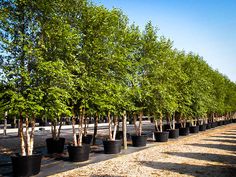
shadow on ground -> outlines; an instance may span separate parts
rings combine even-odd
[[[186,145],[201,147],[211,148],[223,150],[231,151],[235,152],[236,150],[236,145],[232,145],[218,144],[201,144],[195,143],[193,144],[188,144]]]
[[[224,139],[204,139],[204,141],[207,141],[212,142],[210,141],[217,142],[230,143],[236,144],[236,140]]]
[[[226,164],[236,164],[236,156],[228,155],[215,154],[203,153],[192,153],[176,152],[168,152],[165,154],[172,155],[182,157],[190,158],[200,160],[208,161],[212,162],[216,162]]]
[[[227,138],[236,139],[236,136],[209,136],[212,138]]]
[[[141,161],[140,164],[154,169],[162,170],[166,170],[174,172],[181,174],[190,175],[197,177],[223,177],[221,176],[227,177],[231,177],[235,175],[235,171],[236,169],[229,166],[213,165],[209,165],[205,166],[188,164],[184,163],[179,163],[161,162],[145,161]]]

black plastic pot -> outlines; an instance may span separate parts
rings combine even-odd
[[[199,131],[206,131],[207,124],[201,124],[203,125],[199,125]]]
[[[163,131],[165,132],[154,132],[156,142],[167,142],[168,141],[169,133],[168,131]]]
[[[235,123],[236,123],[236,119],[232,119],[232,122]]]
[[[172,129],[171,128],[170,124],[164,124],[163,127],[163,131],[167,131],[168,129]]]
[[[83,134],[82,139],[82,143],[85,144],[91,144],[93,137],[93,135],[88,135],[84,136]],[[76,135],[76,136],[78,140],[78,135]]]
[[[212,122],[211,127],[213,128],[217,127],[217,122]]]
[[[123,131],[118,131],[117,130],[115,139],[122,140],[123,138]],[[126,136],[128,140],[132,139],[130,138],[130,134],[128,133],[126,133]],[[112,130],[112,134],[113,136],[113,132]]]
[[[40,171],[42,155],[40,154],[33,154],[35,155],[27,156],[22,156],[18,155],[12,156],[11,157],[12,162],[13,176],[22,176],[20,177],[26,176],[30,176],[37,175]]]
[[[223,124],[223,122],[222,121],[218,121],[217,124],[217,126],[222,126]]]
[[[209,123],[208,123],[206,127],[206,129],[211,129],[212,128],[211,125],[213,124]]]
[[[87,136],[82,136],[82,143],[87,144],[91,144],[93,137],[93,135],[85,135]]]
[[[130,136],[132,137],[132,145],[135,147],[141,147],[146,146],[147,140],[147,135],[143,135],[139,136],[135,135]]]
[[[47,140],[46,138],[47,151],[49,154],[56,153],[63,153],[64,150],[65,138],[60,138],[57,140],[52,139],[54,138],[48,138]]]
[[[190,127],[191,125],[191,123],[190,122],[186,122],[186,127]]]
[[[181,127],[181,123],[175,123],[175,127],[176,129],[180,129]]]
[[[119,140],[105,140],[103,141],[104,149],[104,153],[107,154],[115,154],[120,153],[121,149],[121,141]]]
[[[90,148],[90,144],[84,144],[81,146],[69,146],[67,147],[69,155],[69,160],[73,162],[80,162],[87,161],[89,158]]]
[[[179,135],[181,136],[185,136],[189,135],[189,127],[184,127],[186,128],[179,128]]]
[[[179,136],[179,129],[169,129],[167,130],[169,133],[169,138],[174,139],[178,138]]]
[[[199,126],[191,126],[190,128],[189,126],[190,133],[198,133],[199,131]]]

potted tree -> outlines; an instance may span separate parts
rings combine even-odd
[[[156,142],[167,142],[169,137],[169,132],[167,131],[163,131],[163,115],[160,111],[159,116],[159,122],[158,124],[158,120],[155,115],[155,118],[154,116],[155,125],[155,129],[156,131],[154,133]]]
[[[187,122],[185,117],[182,113],[178,114],[180,115],[179,122],[180,122],[179,133],[180,136],[185,136],[189,135],[189,127],[186,126],[186,122]]]
[[[64,150],[65,138],[60,137],[62,124],[62,120],[61,116],[53,114],[51,114],[52,117],[57,116],[59,117],[57,118],[51,118],[51,132],[52,136],[51,138],[47,138],[46,141],[47,151],[49,154],[58,153],[63,153]],[[59,121],[59,126],[58,123],[58,119]]]
[[[76,133],[75,124],[76,120],[75,119],[75,114],[74,112],[75,108],[73,108],[72,115],[73,113],[72,120],[72,124],[73,140],[73,144],[69,145],[67,149],[68,149],[69,157],[70,161],[77,162],[87,161],[89,159],[90,147],[90,143],[84,143],[83,144],[82,139],[84,132],[83,133],[84,129],[83,127],[85,118],[85,108],[84,106],[80,106],[79,116],[78,133],[78,134]]]

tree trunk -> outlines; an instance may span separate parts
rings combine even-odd
[[[57,139],[57,126],[56,128],[57,124],[57,122],[54,118],[54,122],[53,120],[51,127],[52,138],[55,140]]]
[[[21,120],[19,118],[18,121],[18,136],[19,138],[21,133],[20,130],[21,132],[20,128],[21,130],[20,124]]]
[[[29,151],[29,155],[32,155],[33,153],[34,143],[34,139],[35,125],[35,118],[33,114],[33,120],[31,121],[32,127],[30,137]]]
[[[78,142],[78,146],[82,146],[82,142],[83,130],[83,125],[84,117],[83,113],[84,113],[82,106],[80,109],[80,116],[79,127]]]
[[[158,125],[158,121],[155,119],[154,118],[155,127],[155,131],[159,131]]]
[[[108,116],[109,130],[109,140],[112,140],[112,123],[110,115],[110,112],[108,112]]]
[[[26,154],[29,155],[29,148],[30,142],[29,127],[29,119],[27,113],[26,115],[26,132],[25,130],[26,136],[26,141],[25,145],[26,149]]]
[[[61,138],[60,137],[60,135],[62,124],[62,118],[60,118],[60,122],[58,130],[57,139]]]
[[[162,113],[160,113],[160,132],[162,132],[163,131],[162,126],[163,125],[162,121],[163,117]]]
[[[123,114],[122,126],[123,134],[123,148],[126,149],[127,149],[127,135],[126,137],[127,133],[127,120],[126,111],[124,111]]]
[[[24,138],[23,129],[23,122],[22,113],[20,113],[20,120],[19,118],[20,122],[20,138],[21,150],[21,154],[22,156],[26,156],[25,142]]]
[[[138,130],[138,128],[136,124],[137,118],[137,116],[134,112],[133,114],[133,118],[135,131],[137,136],[139,135]]]
[[[98,114],[96,111],[96,114],[94,124],[94,130],[93,141],[93,145],[95,145],[96,141],[97,132],[98,126]]]
[[[140,137],[142,133],[142,124],[143,112],[141,110],[139,117],[139,126],[138,133]]]
[[[118,123],[118,118],[115,114],[114,119],[114,127],[112,140],[115,140],[116,134]]]
[[[167,121],[170,126],[170,129],[173,129],[172,124],[171,118],[169,117],[171,117],[169,112],[168,114],[167,112]]]
[[[5,137],[7,134],[7,112],[5,112],[4,121],[4,133],[3,133]]]
[[[75,116],[73,113],[72,124],[73,138],[73,142],[74,146],[78,146],[76,134],[75,123]]]
[[[173,129],[175,129],[175,114],[173,114],[173,121],[172,119],[173,125]]]
[[[87,127],[88,129],[87,124],[88,126],[87,118],[85,114],[85,108],[83,109],[84,121],[84,136],[88,135],[87,134]]]

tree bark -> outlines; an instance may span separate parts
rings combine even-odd
[[[141,110],[139,117],[139,126],[138,133],[140,137],[142,133],[142,124],[143,112]]]
[[[7,116],[8,114],[6,110],[4,117],[4,133],[3,133],[5,137],[7,134]]]
[[[22,156],[26,156],[25,142],[24,138],[23,129],[23,122],[22,113],[20,113],[20,138],[21,150],[21,154]]]
[[[162,126],[163,123],[162,122],[163,116],[161,112],[160,115],[160,132],[162,132],[163,131]]]
[[[21,134],[20,129],[20,122],[21,122],[19,118],[18,121],[18,137],[20,137],[20,132]]]
[[[96,143],[96,139],[98,126],[98,113],[96,112],[94,123],[94,128],[93,141],[93,145],[97,144]]]
[[[136,124],[137,118],[137,116],[134,112],[133,114],[133,118],[135,131],[137,136],[139,135],[138,130],[138,128]]]
[[[124,111],[123,114],[122,126],[123,136],[123,148],[126,149],[127,149],[127,120],[126,111]]]
[[[83,109],[84,121],[84,133],[83,133],[85,137],[87,134],[87,130],[88,126],[87,128],[88,123],[87,122],[87,118],[85,114],[85,108]]]
[[[110,112],[108,112],[108,116],[109,130],[109,140],[112,140],[112,123],[110,115]]]
[[[175,129],[175,114],[173,114],[173,120],[172,118],[173,125],[173,129]]]
[[[60,122],[58,130],[57,139],[61,138],[60,137],[60,135],[62,124],[62,118],[60,118]]]
[[[31,121],[32,127],[30,137],[29,151],[29,155],[32,155],[33,153],[34,143],[34,139],[35,125],[35,118],[33,114],[33,120]]]
[[[114,119],[114,127],[112,140],[115,140],[116,134],[118,123],[118,118],[115,114]]]
[[[27,113],[26,116],[26,132],[25,130],[26,136],[25,134],[26,138],[25,146],[26,148],[26,154],[29,155],[29,146],[30,142],[29,127],[29,119]]]
[[[73,142],[74,146],[78,146],[76,134],[75,123],[75,116],[73,112],[72,122],[72,126],[73,136]]]
[[[156,119],[154,120],[155,126],[155,131],[159,131],[158,125],[158,121]]]

